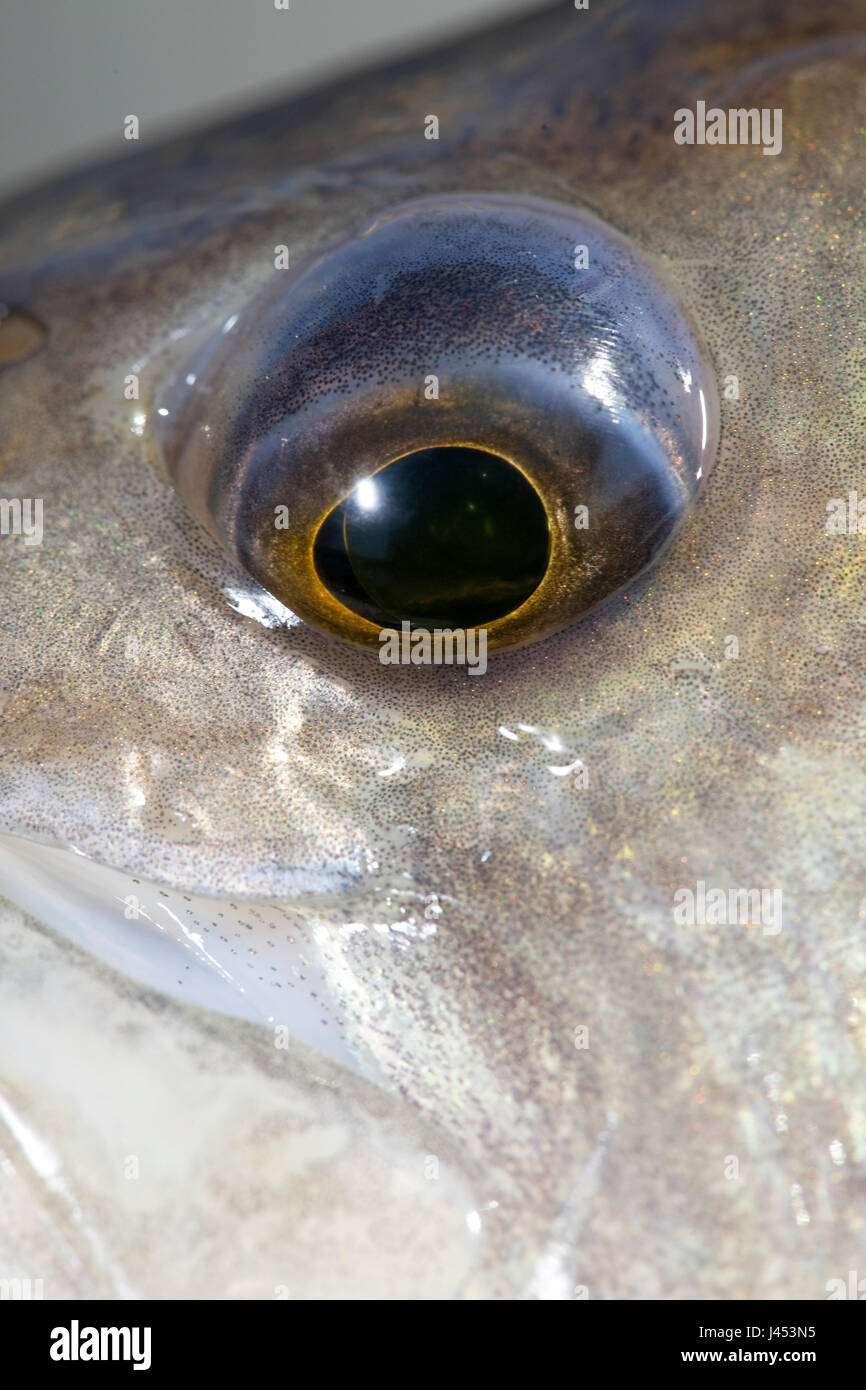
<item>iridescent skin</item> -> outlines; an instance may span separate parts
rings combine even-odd
[[[862,1264],[866,1147],[862,815],[863,800],[861,537],[826,534],[827,502],[862,484],[864,6],[788,4],[781,32],[772,6],[713,5],[566,7],[328,92],[77,177],[4,209],[0,290],[50,326],[49,344],[0,376],[3,495],[44,497],[46,540],[37,549],[3,538],[3,831],[67,843],[100,861],[181,890],[281,899],[324,924],[349,1041],[372,1057],[391,1098],[299,1051],[288,1079],[255,1029],[163,1004],[159,1020],[193,1106],[230,1070],[237,1114],[256,1103],[266,1118],[306,1076],[326,1075],[395,1182],[405,1136],[415,1251],[447,1248],[441,1294],[616,1297],[826,1297],[827,1282]],[[541,644],[498,657],[482,681],[459,672],[390,669],[299,624],[269,630],[231,609],[222,591],[253,588],[191,520],[152,464],[121,387],[127,372],[142,374],[142,415],[187,332],[227,319],[271,275],[275,243],[303,252],[340,237],[348,221],[411,198],[469,189],[583,204],[667,265],[705,338],[720,383],[735,373],[741,397],[722,401],[722,443],[706,496],[655,570],[610,605]],[[221,1198],[194,1204],[193,1231],[204,1249],[229,1244],[243,1210],[258,1294],[287,1257],[268,1219],[286,1193],[261,1178],[257,1144],[282,1154],[264,1121],[245,1146],[221,1148]],[[682,927],[672,917],[674,890],[697,883],[783,889],[783,929]],[[673,112],[697,102],[783,109],[784,148],[675,146]],[[115,1044],[127,1017],[145,1036],[127,1065],[140,1083],[161,1046],[150,1012],[76,966],[95,1018],[112,997]],[[364,1244],[381,1212],[358,1176],[346,1175],[357,1277],[331,1274],[339,1292],[357,1293],[388,1256]],[[443,1213],[460,1212],[464,1184],[482,1213],[480,1243],[468,1253]],[[157,1204],[162,1225],[189,1205],[181,1169],[164,1172]],[[319,1233],[328,1233],[333,1178],[324,1167],[312,1187]],[[140,1278],[159,1284],[170,1237],[151,1234]],[[112,1187],[102,1226],[117,1233],[133,1197]],[[447,1182],[435,1192],[418,1177],[424,1154],[440,1158]],[[436,932],[395,935],[401,906]],[[325,1128],[331,1096],[304,1091]],[[163,1133],[181,1144],[182,1118],[162,1115]],[[425,1292],[420,1258],[408,1271],[409,1292]],[[440,116],[440,141],[422,139],[429,112]],[[267,960],[267,925],[248,944]],[[219,1293],[247,1292],[220,1271]],[[587,787],[562,770],[580,759]]]

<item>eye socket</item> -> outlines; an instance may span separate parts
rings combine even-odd
[[[718,440],[718,402],[711,370],[694,328],[659,273],[625,238],[587,212],[505,195],[450,195],[393,208],[351,239],[289,271],[275,272],[273,284],[204,344],[160,396],[158,441],[168,472],[193,513],[263,586],[307,621],[337,636],[378,649],[382,626],[399,621],[449,627],[486,626],[488,650],[524,643],[557,629],[614,593],[659,556],[711,468]]]

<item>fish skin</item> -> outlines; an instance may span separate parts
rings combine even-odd
[[[468,1173],[500,1207],[485,1229],[488,1288],[506,1296],[675,1297],[825,1297],[826,1282],[858,1267],[866,1206],[863,809],[863,631],[857,601],[860,538],[825,534],[826,503],[861,483],[864,396],[862,227],[864,6],[792,4],[667,7],[561,7],[329,91],[102,166],[16,200],[0,213],[0,295],[37,315],[50,329],[44,350],[0,374],[3,495],[45,497],[46,539],[36,554],[3,537],[2,831],[66,843],[109,865],[190,890],[325,905],[334,926],[380,921],[406,883],[418,913],[437,894],[436,934],[397,948],[391,934],[359,933],[342,949],[341,987],[349,1024],[408,1102],[460,1147]],[[668,266],[705,337],[717,374],[739,376],[741,399],[723,404],[721,451],[704,500],[655,570],[607,608],[526,652],[500,656],[481,682],[454,673],[387,670],[301,626],[267,630],[232,610],[223,592],[255,589],[194,526],[131,427],[121,382],[140,363],[144,411],[179,349],[171,331],[216,325],[267,281],[275,242],[305,253],[346,234],[346,226],[406,199],[468,189],[516,193],[586,206]],[[675,147],[672,113],[697,101],[784,109],[784,149]],[[673,891],[698,881],[784,892],[783,930],[683,928],[672,919]],[[679,680],[672,668],[685,660],[710,666],[705,684]],[[581,759],[589,787],[549,771]],[[440,115],[440,142],[421,138],[429,111]],[[739,637],[740,657],[725,659],[726,636]]]

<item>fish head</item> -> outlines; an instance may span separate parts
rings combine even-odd
[[[671,4],[662,26],[646,6],[566,7],[73,176],[4,210],[0,296],[46,331],[36,349],[0,370],[3,496],[43,500],[42,544],[4,536],[2,827],[10,842],[72,847],[110,909],[93,950],[176,995],[175,959],[142,965],[143,936],[166,935],[157,898],[169,901],[178,941],[207,972],[192,1001],[286,1028],[396,1095],[450,1146],[485,1212],[479,1289],[514,1296],[823,1296],[827,1280],[853,1266],[862,1217],[866,1124],[861,1091],[864,876],[858,846],[864,790],[858,691],[863,663],[857,487],[862,459],[862,6],[764,8]],[[647,515],[642,497],[587,599],[566,562],[524,626],[496,628],[486,670],[377,660],[370,629],[317,588],[312,533],[360,477],[413,450],[461,445],[522,457],[564,554],[576,545],[574,513],[605,473],[567,452],[586,424],[567,394],[575,379],[605,421],[650,442],[677,512],[660,548],[629,550]],[[707,110],[782,113],[765,142],[675,141],[676,115]],[[579,306],[557,318],[550,258],[585,244],[598,284],[589,353]],[[282,503],[296,516],[289,559],[244,528]],[[421,258],[401,319],[395,268],[404,247]],[[471,290],[505,244],[492,290]],[[145,920],[120,919],[137,893]],[[424,397],[429,374],[451,388]],[[297,387],[295,419],[278,406]]]

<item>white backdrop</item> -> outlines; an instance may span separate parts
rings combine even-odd
[[[528,0],[291,0],[288,12],[275,10],[274,0],[0,0],[0,192],[44,174],[69,169],[75,162],[111,147],[120,137],[124,115],[134,113],[153,130],[166,131],[214,113],[248,106],[267,96],[311,84],[320,77],[390,54],[408,52],[424,43],[532,7]]]

